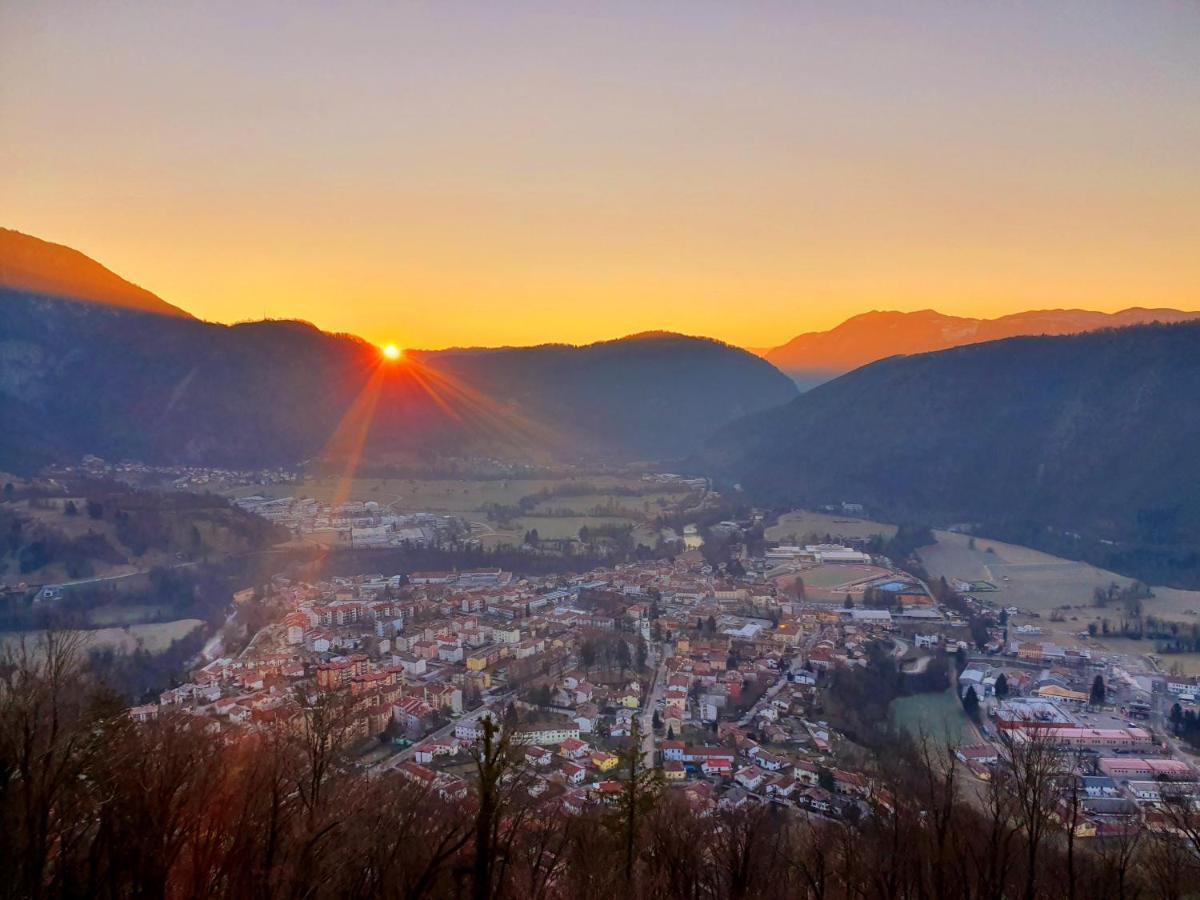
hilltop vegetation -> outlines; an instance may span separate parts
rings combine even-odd
[[[7,862],[2,897],[151,896],[366,898],[676,898],[690,900],[760,897],[841,900],[1085,897],[1098,900],[1149,896],[1173,900],[1195,895],[1200,822],[1188,802],[1164,801],[1151,827],[1118,831],[1103,839],[1082,840],[1055,815],[1064,800],[1061,759],[1036,743],[1009,747],[1011,763],[980,783],[946,749],[895,739],[871,773],[871,790],[844,819],[796,814],[764,802],[711,808],[684,789],[667,789],[627,746],[612,773],[607,803],[586,804],[577,814],[564,809],[561,793],[530,796],[531,777],[520,748],[492,730],[471,751],[470,782],[463,795],[444,797],[436,787],[395,770],[366,773],[350,764],[349,708],[330,694],[298,699],[289,716],[265,714],[256,730],[212,729],[202,718],[166,707],[149,723],[137,726],[111,694],[79,665],[71,644],[58,639],[39,654],[10,657],[0,667],[0,857]]]
[[[864,503],[876,517],[950,524],[971,523],[979,533],[1089,562],[1157,584],[1200,586],[1200,453],[1200,323],[1140,326],[1065,337],[1018,338],[874,363],[806,393],[779,410],[751,416],[722,430],[709,442],[699,465],[718,469],[727,479],[741,483],[752,499],[776,506],[817,506],[849,500]]]
[[[113,484],[85,481],[65,488],[17,487],[7,482],[0,506],[0,580],[50,583],[123,574],[186,561],[194,562],[263,548],[286,537],[286,532],[242,511],[217,495],[140,491]]]

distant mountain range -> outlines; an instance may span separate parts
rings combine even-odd
[[[978,523],[989,536],[1034,546],[1163,583],[1200,585],[1200,321],[1166,325],[1146,325],[1058,337],[1021,337],[875,362],[813,389],[783,407],[730,424],[711,439],[696,466],[742,484],[752,499],[775,506],[816,506],[850,500],[891,521],[913,519],[932,524]]]
[[[292,464],[318,456],[340,458],[364,453],[373,461],[409,462],[435,455],[494,455],[546,458],[658,459],[689,454],[717,427],[742,415],[786,402],[797,394],[793,383],[761,358],[717,341],[671,334],[643,335],[581,347],[561,346],[413,353],[403,363],[385,364],[376,348],[353,336],[327,334],[304,322],[268,321],[226,326],[199,321],[70,249],[6,230],[0,249],[0,469],[28,469],[56,459],[71,460],[86,454],[159,462],[234,465]]]
[[[73,249],[12,230],[0,228],[0,286],[10,291],[100,303],[113,307],[151,313],[191,318],[189,313],[164,301],[152,293],[122,278],[92,259]]]
[[[800,395],[794,383],[768,361],[714,340],[654,332],[585,346],[412,351],[402,363],[386,364],[377,348],[353,336],[331,335],[303,322],[269,321],[226,326],[199,321],[70,249],[6,230],[0,239],[0,468],[22,471],[89,453],[154,462],[241,466],[292,464],[315,458],[411,463],[443,456],[491,455],[525,460],[690,458],[695,469],[741,484],[754,501],[776,507],[853,501],[890,520],[916,519],[933,524],[975,523],[992,535],[1160,581],[1200,584],[1200,321],[1095,329],[1149,319],[1196,318],[1173,310],[1133,310],[1111,315],[1073,311],[1031,313],[988,322],[924,313],[871,313],[787,346],[825,347],[804,357],[830,371],[877,353],[893,354]],[[1008,329],[1087,332],[1068,336],[985,339]],[[925,341],[971,345],[901,357]]]
[[[1200,318],[1200,313],[1168,309],[1131,308],[1119,312],[1107,313],[1078,309],[1057,309],[1022,312],[993,319],[969,318],[947,315],[931,310],[911,312],[874,311],[855,316],[827,331],[801,334],[780,347],[754,351],[791,376],[804,390],[872,362],[892,356],[926,352],[1025,335],[1066,335],[1154,322],[1170,323]]]

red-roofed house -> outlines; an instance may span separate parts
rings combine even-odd
[[[561,771],[567,783],[573,785],[581,785],[586,779],[587,775],[587,771],[584,767],[571,762],[563,763]]]
[[[577,738],[568,737],[559,743],[559,750],[562,755],[570,759],[581,759],[587,756],[590,751],[590,744]]]

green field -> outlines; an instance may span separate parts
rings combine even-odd
[[[594,527],[606,525],[615,525],[636,524],[633,520],[617,517],[570,516],[566,517],[556,516],[524,516],[517,520],[507,533],[518,534],[522,537],[527,530],[537,529],[540,539],[563,539],[576,537],[583,526]]]
[[[640,517],[653,516],[666,509],[675,506],[686,495],[681,493],[652,492],[640,496],[594,493],[577,496],[553,497],[540,503],[534,508],[534,512],[539,514],[569,510],[581,515],[591,515],[593,510],[599,508],[636,515]]]
[[[332,477],[310,478],[299,484],[237,489],[235,495],[246,495],[314,497],[325,503],[333,499],[374,501],[396,513],[426,512],[459,516],[473,524],[474,534],[485,547],[520,544],[527,532],[535,528],[542,539],[563,539],[576,537],[583,526],[633,525],[635,541],[653,546],[658,534],[649,524],[654,517],[694,497],[690,492],[665,489],[642,481],[640,477],[599,474],[560,478],[455,479],[383,478],[355,478],[346,483]],[[530,512],[500,523],[488,517],[488,508],[494,505],[516,507],[522,498],[557,490],[567,492],[541,501]]]
[[[924,733],[931,741],[940,742],[948,740],[955,745],[961,743],[967,720],[960,703],[951,689],[939,694],[921,694],[899,698],[891,703],[889,713],[893,724],[914,736]]]
[[[576,485],[594,490],[575,496],[555,496],[538,504],[543,509],[565,509],[588,515],[593,507],[613,505],[652,514],[683,499],[687,494],[658,490],[633,476],[584,475],[570,478],[542,478],[476,479],[354,478],[346,482],[334,477],[310,478],[299,484],[243,487],[230,493],[236,496],[248,495],[313,497],[323,502],[338,498],[345,500],[375,501],[398,512],[416,512],[467,513],[481,510],[490,504],[515,505],[524,497],[538,494],[544,490],[569,489]],[[622,495],[619,491],[645,491],[643,496]]]
[[[1106,586],[1112,582],[1127,584],[1131,579],[1086,563],[1069,560],[1029,548],[978,537],[972,542],[969,536],[937,530],[937,544],[920,549],[919,555],[932,576],[954,577],[969,581],[989,581],[1000,590],[995,601],[1043,612],[1065,605],[1091,605],[1093,588]],[[1155,597],[1145,602],[1146,613],[1183,620],[1184,615],[1194,616],[1200,608],[1200,592],[1154,586]]]
[[[799,572],[807,587],[825,590],[845,587],[853,583],[865,580],[885,577],[889,574],[889,570],[874,566],[851,564],[822,564]]]

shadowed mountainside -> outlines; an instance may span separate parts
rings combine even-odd
[[[471,385],[523,410],[534,411],[537,418],[610,448],[628,447],[653,456],[689,453],[717,427],[714,419],[729,421],[738,415],[779,405],[795,397],[795,389],[780,372],[752,355],[718,341],[656,331],[579,347],[560,345],[411,354],[455,381]]]
[[[15,247],[14,258],[0,257],[0,269],[16,284],[39,288],[0,287],[0,468],[25,470],[55,459],[77,459],[83,454],[161,462],[254,466],[297,463],[317,456],[336,458],[366,455],[377,461],[479,454],[526,458],[664,458],[689,454],[718,426],[745,414],[785,402],[797,394],[794,385],[770,364],[742,350],[712,340],[668,334],[644,335],[582,347],[561,346],[413,353],[404,361],[387,365],[375,347],[353,336],[328,334],[300,321],[267,321],[225,326],[163,313],[174,309],[71,250],[7,232],[0,249]],[[89,282],[87,302],[61,298],[59,291]]]
[[[1200,321],[1170,325],[1146,325],[1061,337],[1023,337],[873,363],[805,393],[780,410],[758,414],[727,426],[709,441],[701,463],[742,484],[754,499],[776,505],[810,505],[854,500],[893,520],[980,524],[985,533],[1165,583],[1200,584],[1200,397]]]
[[[149,461],[233,465],[293,464],[316,456],[357,454],[359,446],[378,461],[440,455],[489,454],[530,457],[658,458],[689,454],[715,428],[739,416],[787,401],[796,393],[790,381],[767,363],[735,348],[703,339],[675,336],[574,347],[544,347],[418,355],[394,365],[382,363],[378,349],[354,337],[328,334],[302,322],[270,321],[226,326],[0,290],[0,414],[7,424],[0,442],[0,466],[22,469],[57,458],[74,459],[85,453]]]

